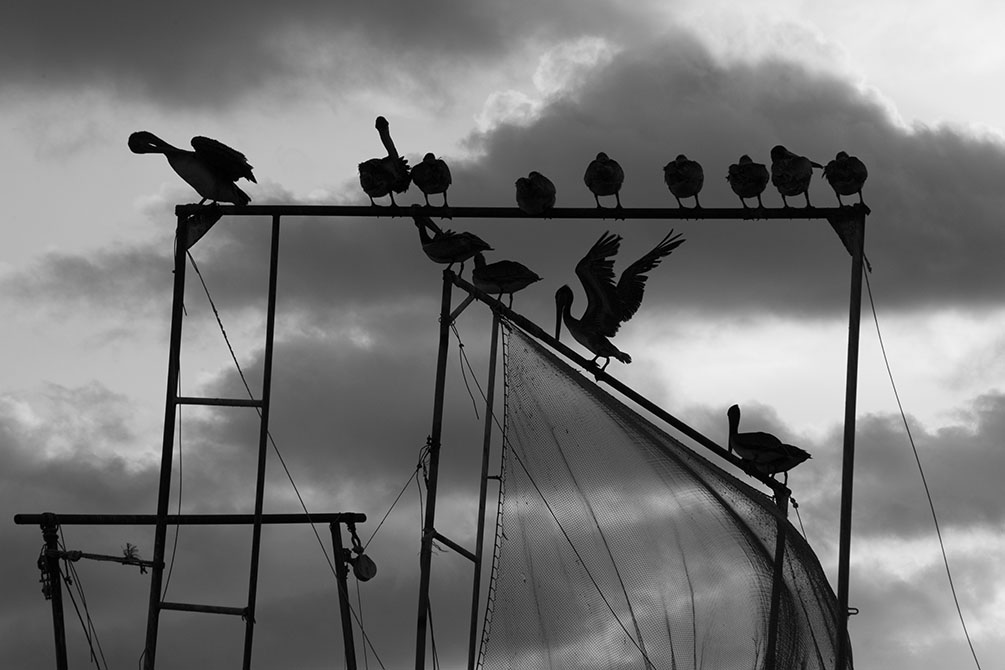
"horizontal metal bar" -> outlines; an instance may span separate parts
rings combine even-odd
[[[233,615],[244,617],[247,612],[246,608],[220,606],[204,605],[170,602],[164,601],[160,603],[160,609],[165,610],[170,610]]]
[[[433,537],[455,551],[473,562],[479,561],[476,555],[455,542],[451,540],[437,531],[433,531]]]
[[[827,219],[836,216],[846,216],[857,208],[865,208],[865,204],[857,204],[840,207],[722,208],[602,208],[590,207],[554,208],[545,217],[529,216],[517,207],[448,207],[419,206],[418,211],[425,216],[449,218],[531,219],[598,219],[621,220],[633,219],[692,220]],[[284,216],[391,218],[412,216],[411,206],[321,205],[206,205],[188,204],[175,206],[176,215],[185,216],[199,213],[212,208],[220,214],[247,216]]]
[[[142,568],[155,566],[154,561],[137,558],[133,558],[126,556],[118,556],[90,553],[77,550],[59,551],[60,557],[73,562],[83,559],[121,563],[119,564],[137,566]]]
[[[159,518],[154,514],[53,514],[51,518],[58,525],[155,525]],[[342,513],[290,514],[262,514],[261,519],[262,524],[338,523],[362,523],[366,521],[366,515],[361,513],[343,512]],[[244,525],[254,523],[255,514],[170,514],[165,517],[167,525]],[[45,515],[41,514],[15,514],[14,523],[18,525],[28,525],[41,524]]]
[[[180,396],[176,398],[176,403],[182,405],[222,406],[239,407],[253,407],[257,408],[262,407],[262,401],[253,399],[237,399],[185,397]]]
[[[505,306],[502,302],[481,291],[451,271],[445,271],[455,285],[489,306],[498,313],[566,358],[594,375],[597,380],[604,382],[692,439],[769,487],[778,494],[789,495],[790,491],[785,485],[755,470],[748,470],[744,461],[654,403],[600,369],[595,365],[544,331],[536,324]]]

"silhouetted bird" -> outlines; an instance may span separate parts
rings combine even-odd
[[[590,191],[594,194],[597,207],[601,208],[599,197],[614,195],[616,199],[616,207],[621,208],[619,192],[624,181],[624,171],[617,161],[609,158],[606,153],[600,152],[588,166],[584,176],[584,181]]]
[[[406,160],[399,155],[389,133],[389,124],[383,116],[377,116],[375,123],[375,127],[388,154],[386,157],[370,159],[358,165],[361,186],[369,197],[372,205],[376,205],[373,199],[390,195],[391,205],[396,205],[394,198],[394,193],[404,193],[408,188],[411,180],[409,167]]]
[[[806,201],[806,207],[810,206],[808,190],[812,175],[813,167],[822,168],[823,166],[803,156],[798,155],[791,152],[781,145],[777,145],[771,149],[771,181],[782,196],[784,206],[788,207],[786,197],[804,194]]]
[[[463,263],[479,252],[492,250],[491,246],[472,233],[464,232],[459,233],[449,230],[443,231],[428,217],[417,214],[414,210],[419,206],[413,205],[412,217],[418,230],[422,249],[431,260],[437,263],[448,265],[448,270],[455,263],[461,264],[458,276],[463,272]]]
[[[823,175],[830,184],[838,198],[839,206],[844,204],[841,200],[841,195],[849,195],[858,194],[860,202],[864,204],[861,190],[868,176],[866,165],[858,158],[850,155],[843,151],[839,151],[833,160],[824,167]]]
[[[474,255],[475,268],[472,272],[472,279],[475,287],[489,294],[497,294],[500,301],[503,294],[509,294],[509,306],[512,307],[514,293],[519,291],[540,280],[542,278],[520,263],[508,260],[501,260],[487,265],[483,253],[479,252]]]
[[[694,197],[696,208],[701,206],[698,200],[698,193],[702,190],[704,176],[702,166],[695,161],[688,159],[685,155],[681,154],[664,167],[664,180],[670,191],[676,199],[680,207],[682,207],[681,198]]]
[[[772,476],[781,472],[785,473],[784,483],[787,483],[787,471],[812,457],[807,452],[795,446],[784,444],[774,435],[763,432],[738,432],[740,413],[739,405],[732,405],[727,412],[729,424],[728,449],[734,452],[752,468],[764,474]]]
[[[554,207],[556,200],[556,188],[550,180],[539,172],[531,171],[527,177],[522,177],[516,180],[516,200],[519,208],[530,216],[540,216],[545,215]]]
[[[446,192],[452,182],[451,174],[447,163],[443,160],[435,157],[434,153],[427,153],[421,162],[414,166],[411,170],[411,176],[413,183],[424,193],[426,205],[429,205],[428,196],[434,194],[443,194],[443,207],[448,206]]]
[[[628,267],[614,285],[613,256],[617,253],[622,237],[606,231],[577,264],[575,270],[586,293],[587,305],[580,320],[571,316],[573,291],[567,284],[559,288],[555,295],[557,312],[556,339],[560,337],[562,321],[576,340],[594,354],[593,363],[599,358],[606,359],[601,371],[605,369],[612,357],[624,363],[631,363],[631,357],[618,349],[610,340],[617,332],[621,324],[631,318],[640,306],[647,278],[645,273],[656,267],[662,259],[685,241],[679,234],[674,237],[672,229],[656,247]]]
[[[746,208],[745,198],[751,198],[756,197],[758,201],[758,207],[763,208],[761,196],[770,178],[768,170],[764,164],[756,163],[745,153],[739,159],[738,163],[730,164],[726,178],[732,190],[741,200],[741,204]]]
[[[244,154],[210,138],[198,136],[191,139],[194,151],[185,150],[173,146],[147,131],[139,131],[131,134],[128,139],[128,145],[131,151],[138,154],[159,153],[164,155],[175,172],[194,188],[203,199],[200,204],[207,200],[244,205],[250,202],[250,197],[234,184],[240,177],[257,183]]]

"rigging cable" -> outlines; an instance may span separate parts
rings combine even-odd
[[[175,524],[171,555],[168,565],[167,573],[162,591],[161,599],[165,601],[173,572],[176,557],[181,524],[180,520],[183,488],[182,432],[182,406],[178,405],[176,409],[177,415],[178,457],[178,490],[177,513],[179,517],[179,522]],[[181,366],[178,366],[176,392],[176,396],[181,388]]]
[[[67,588],[67,593],[73,605],[83,629],[90,651],[90,660],[100,668],[98,661],[99,654],[105,670],[109,669],[98,637],[96,628],[91,617],[83,591],[80,579],[73,565],[66,557],[66,548],[62,536],[62,527],[58,528],[60,534],[59,545],[64,555],[63,559],[66,572],[60,570],[60,576],[63,580]],[[75,587],[78,593],[84,613],[83,617],[71,589],[71,585]],[[94,653],[96,644],[98,653]],[[83,618],[86,617],[86,624]]]
[[[337,572],[317,529],[304,500],[280,451],[270,431],[266,430],[268,439],[286,474],[305,514],[331,571],[337,582]],[[234,349],[227,335],[218,310],[213,300],[206,283],[190,251],[186,252],[195,272],[199,279],[219,326],[227,347],[244,386],[250,398],[254,400],[254,395],[238,360]],[[350,611],[359,626],[362,637],[373,653],[380,668],[384,667],[355,610],[350,606]],[[262,414],[260,408],[256,407],[256,411],[261,419]]]
[[[578,560],[584,571],[592,583],[598,594],[613,616],[615,620],[631,642],[639,651],[646,663],[646,667],[654,667],[640,643],[630,633],[604,594],[594,576],[586,566],[586,562],[580,554],[568,533],[563,526],[556,513],[550,505],[525,464],[515,449],[509,450],[535,490]],[[505,432],[496,415],[492,411],[492,418],[495,424],[503,431],[504,439],[508,442]],[[487,401],[485,393],[475,377],[476,385],[483,398]]]
[[[921,478],[924,487],[941,551],[950,589],[961,625],[976,666],[980,670],[981,667],[966,624],[954,583],[936,512],[934,504],[919,456],[895,382],[881,333],[876,309],[868,273],[863,273],[866,280],[866,285],[881,351],[893,391]]]

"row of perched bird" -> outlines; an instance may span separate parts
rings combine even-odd
[[[589,363],[605,370],[612,358],[628,364],[632,358],[610,341],[640,307],[648,274],[686,240],[672,230],[650,251],[629,266],[614,283],[613,259],[620,247],[621,236],[605,231],[574,268],[586,295],[587,304],[580,318],[572,317],[573,291],[567,284],[556,290],[556,339],[560,338],[563,323],[575,340],[595,355]],[[128,145],[134,153],[163,153],[174,170],[206,200],[246,205],[251,199],[234,183],[241,178],[256,182],[245,155],[210,138],[196,137],[192,140],[193,151],[178,149],[145,130],[130,134]],[[473,233],[443,230],[414,204],[411,211],[423,251],[433,262],[453,266],[474,258],[473,283],[479,290],[499,297],[507,294],[512,308],[513,294],[542,279],[536,273],[516,261],[505,260],[488,263],[483,254],[494,249]],[[448,165],[430,152],[412,169],[396,150],[385,117],[378,117],[375,126],[388,155],[359,163],[360,185],[371,199],[389,196],[394,206],[394,193],[404,193],[412,182],[423,192],[428,207],[430,195],[443,194],[443,208],[448,208],[446,193],[452,181]],[[756,197],[761,208],[761,195],[770,179],[788,207],[786,197],[803,194],[809,207],[808,189],[813,169],[822,166],[779,145],[771,150],[771,171],[744,155],[728,169],[727,181],[746,209],[746,199]],[[738,433],[739,407],[729,409],[729,449],[736,452],[748,468],[774,477],[811,457],[806,452],[765,433]],[[600,197],[614,196],[617,208],[621,208],[620,193],[625,173],[619,164],[601,151],[589,165],[583,178],[600,208]],[[701,165],[681,154],[664,167],[664,181],[682,208],[681,198],[694,198],[695,208],[705,178]],[[516,181],[516,198],[519,208],[530,216],[546,216],[555,203],[556,186],[538,171]],[[837,195],[859,195],[868,173],[859,159],[840,152],[822,171]]]
[[[869,173],[862,160],[841,151],[825,166],[778,145],[771,150],[771,167],[755,162],[746,154],[729,167],[726,179],[745,209],[748,199],[755,198],[763,209],[762,195],[769,181],[776,187],[786,207],[788,197],[804,195],[806,206],[810,206],[808,191],[814,168],[820,168],[843,206],[842,196],[858,195],[862,204],[862,189]],[[162,153],[174,170],[206,200],[246,205],[251,198],[234,183],[241,178],[255,182],[251,167],[242,153],[210,138],[196,137],[192,139],[193,151],[176,148],[145,130],[129,136],[129,148],[136,153]],[[396,205],[393,195],[406,192],[412,182],[421,190],[428,207],[430,195],[442,194],[444,208],[448,207],[446,194],[453,180],[447,162],[427,152],[422,161],[411,168],[394,145],[386,118],[378,116],[374,125],[388,155],[367,160],[358,165],[360,185],[375,206],[375,198],[389,197],[392,205]],[[700,207],[698,196],[704,184],[704,170],[699,163],[681,154],[663,167],[664,181],[681,208],[683,199],[694,198],[694,208]],[[600,209],[600,197],[614,196],[617,208],[621,208],[620,191],[625,179],[625,172],[617,161],[601,151],[586,169],[584,180]],[[546,216],[556,203],[556,187],[552,181],[539,172],[534,171],[516,180],[516,203],[529,216]]]

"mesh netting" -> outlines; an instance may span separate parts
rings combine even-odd
[[[515,328],[508,335],[505,477],[493,588],[480,661],[484,668],[626,668],[760,670],[765,664],[771,606],[776,534],[781,523],[785,544],[779,603],[776,669],[832,670],[836,646],[836,600],[813,552],[768,497],[721,470],[618,401]]]

